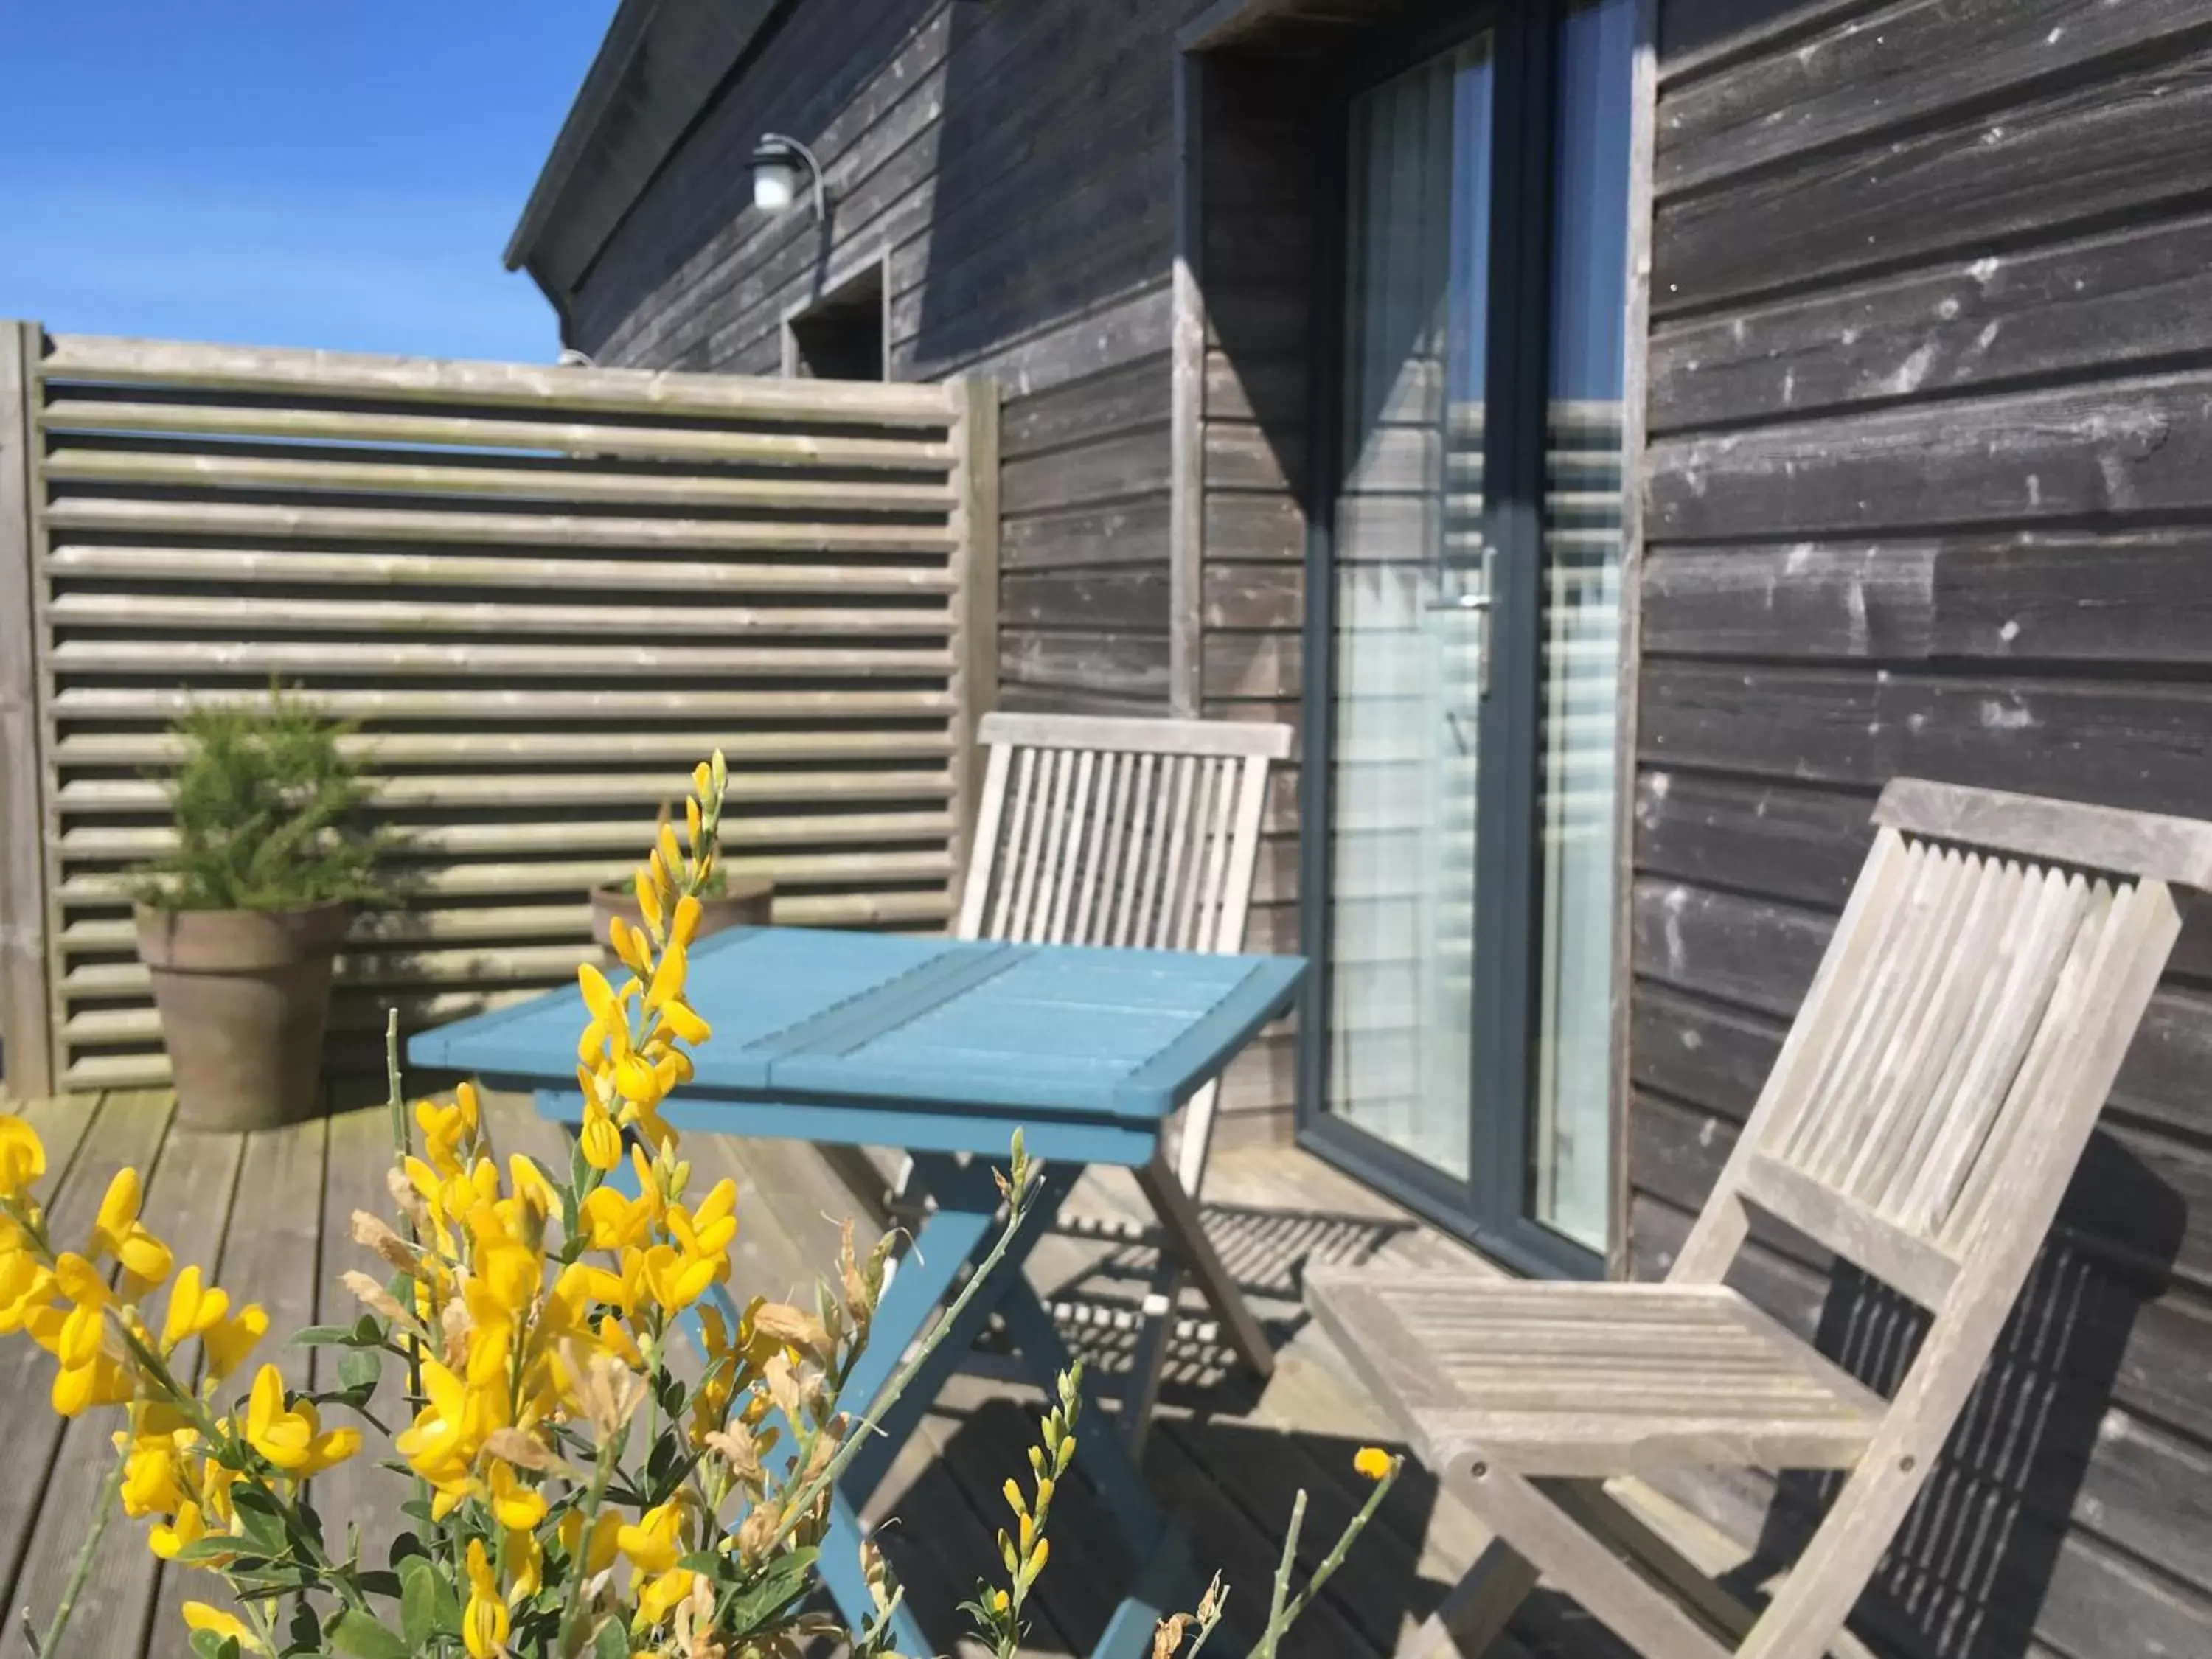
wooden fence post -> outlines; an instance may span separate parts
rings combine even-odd
[[[54,1091],[52,1036],[48,994],[44,815],[39,742],[37,616],[33,523],[39,488],[33,406],[43,332],[37,324],[0,322],[0,1042],[6,1092],[18,1098],[39,1097]]]
[[[973,840],[983,769],[976,739],[979,720],[996,704],[999,689],[1000,469],[1000,392],[995,380],[969,376],[954,383],[956,409],[954,441],[957,453],[954,615],[957,708],[956,718],[954,911],[957,915]]]

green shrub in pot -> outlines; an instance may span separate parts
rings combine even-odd
[[[343,741],[353,729],[300,696],[273,684],[265,699],[197,702],[172,726],[183,754],[166,780],[176,842],[137,873],[135,916],[140,955],[148,967],[176,1088],[180,1121],[199,1127],[243,1129],[295,1121],[313,1110],[329,1006],[332,959],[357,908],[385,898],[377,875],[388,839],[369,823],[368,787]]]

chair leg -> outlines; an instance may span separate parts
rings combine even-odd
[[[1755,1623],[1757,1614],[1605,1490],[1604,1483],[1592,1480],[1546,1483],[1562,1509],[1619,1552],[1626,1552],[1689,1607],[1735,1642],[1741,1642]]]
[[[1537,1569],[1501,1541],[1493,1540],[1417,1632],[1405,1659],[1479,1659],[1492,1647],[1538,1581]]]
[[[1731,1650],[1717,1642],[1673,1599],[1654,1586],[1528,1479],[1463,1456],[1455,1459],[1451,1488],[1498,1537],[1554,1588],[1576,1601],[1645,1659],[1732,1659]]]
[[[1194,1202],[1163,1158],[1158,1158],[1133,1171],[1145,1196],[1159,1219],[1165,1237],[1164,1251],[1171,1252],[1188,1271],[1223,1324],[1224,1337],[1240,1357],[1262,1380],[1273,1375],[1274,1357],[1267,1338],[1207,1238]]]

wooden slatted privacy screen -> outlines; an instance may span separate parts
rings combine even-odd
[[[629,868],[696,760],[719,744],[732,761],[731,865],[776,880],[781,921],[939,928],[950,915],[972,779],[965,756],[975,714],[991,698],[996,402],[987,386],[841,383],[453,362],[13,333],[29,510],[15,563],[29,603],[0,611],[34,678],[34,754],[7,747],[7,844],[40,849],[45,893],[11,933],[10,987],[42,975],[46,1032],[8,1031],[12,1085],[28,1093],[46,1038],[53,1083],[70,1087],[159,1083],[166,1067],[126,907],[127,868],[168,842],[157,769],[175,752],[163,726],[190,699],[261,695],[275,675],[359,724],[382,813],[402,837],[404,908],[358,923],[333,1013],[333,1064],[370,1060],[388,1003],[420,1025],[570,976],[587,934],[586,889]]]

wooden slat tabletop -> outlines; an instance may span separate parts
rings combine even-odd
[[[687,1097],[767,1101],[782,1095],[887,1108],[1091,1118],[1156,1124],[1217,1072],[1254,1033],[1287,1007],[1304,970],[1302,959],[937,939],[845,932],[765,927],[718,935],[693,951],[688,1000],[715,1029],[714,1042],[701,1050]],[[510,1086],[567,1088],[573,1079],[580,1007],[573,993],[557,992],[415,1036],[408,1047],[411,1063],[476,1073]],[[1003,1146],[1005,1128],[994,1127],[981,1150]]]

